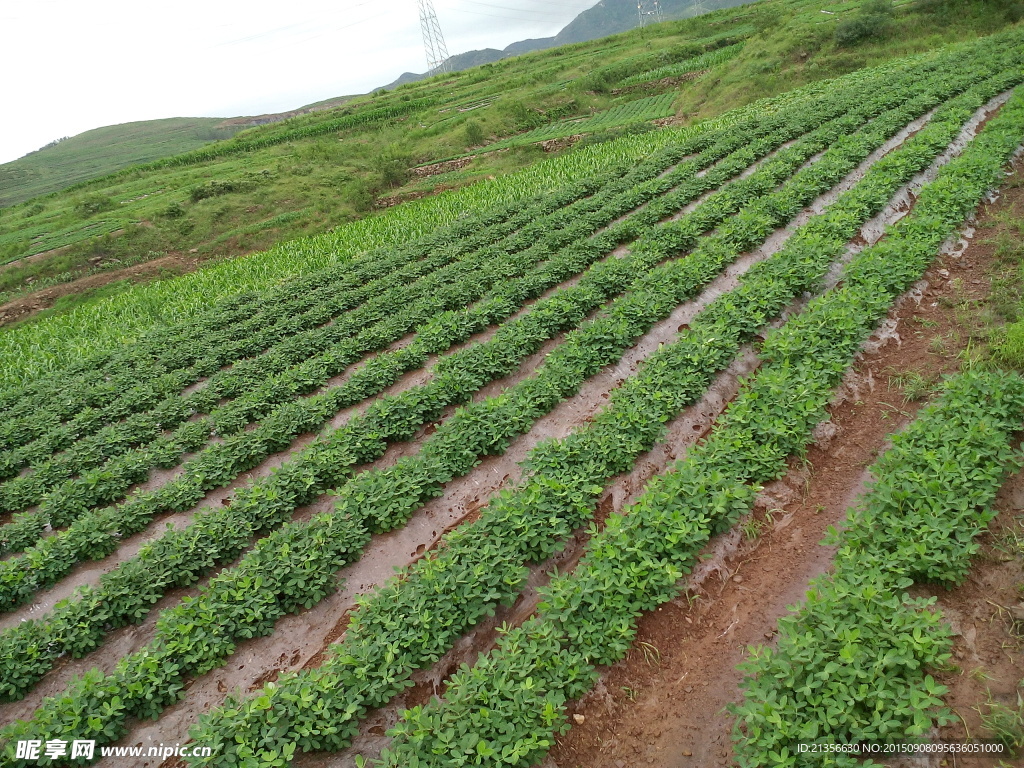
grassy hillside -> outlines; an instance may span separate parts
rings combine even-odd
[[[210,142],[230,138],[240,127],[220,126],[221,118],[171,118],[160,120],[135,122],[95,129],[57,142],[9,163],[0,165],[0,206],[9,206],[125,167],[192,150]]]
[[[994,32],[1020,19],[1022,2],[1007,0],[913,0],[897,3],[821,0],[764,0],[697,18],[668,22],[595,41],[546,50],[356,98],[341,106],[242,131],[233,138],[0,210],[0,263],[17,262],[0,271],[0,299],[13,299],[42,287],[176,253],[207,263],[263,249],[288,238],[314,235],[381,212],[395,203],[466,186],[531,165],[549,155],[537,144],[507,140],[555,123],[599,116],[588,124],[598,128],[578,144],[607,141],[630,131],[652,130],[652,123],[636,122],[634,102],[669,93],[678,122],[692,122],[760,98],[897,57]],[[740,42],[738,54],[681,78],[645,80],[646,75],[660,73]],[[473,152],[473,156],[446,165],[419,167]],[[548,150],[576,152],[565,142]],[[622,115],[621,124],[604,117]],[[46,257],[22,260],[47,251]]]
[[[500,51],[492,48],[470,51],[453,56],[448,59],[450,71],[458,71],[530,52],[594,40],[634,29],[639,26],[638,8],[632,0],[603,0],[581,13],[555,36],[551,37],[516,41]],[[662,0],[660,5],[664,20],[688,18],[695,15],[693,0]],[[752,0],[705,0],[703,6],[705,12],[747,4]],[[390,89],[405,84],[424,80],[428,75],[407,72],[385,88]]]

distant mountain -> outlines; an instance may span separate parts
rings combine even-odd
[[[554,46],[554,38],[538,39],[526,40],[514,43],[501,51],[491,48],[475,50],[449,57],[450,71],[460,71],[517,55]],[[397,79],[383,88],[390,90],[406,83],[419,81],[428,77],[430,73],[416,73],[406,72]]]
[[[453,56],[448,59],[451,71],[459,71],[513,56],[563,45],[588,41],[631,30],[640,26],[636,0],[602,0],[581,13],[554,37],[525,40],[513,43],[501,51],[491,48],[471,51]],[[680,19],[694,16],[694,0],[661,0],[660,4],[664,20]],[[704,0],[703,5],[707,12],[749,3],[755,0]],[[430,73],[419,74],[407,72],[384,88],[390,90],[406,83],[418,81],[427,78]]]

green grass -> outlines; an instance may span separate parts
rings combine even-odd
[[[189,151],[214,141],[230,138],[239,128],[219,127],[222,118],[171,118],[160,120],[136,122],[98,128],[58,142],[14,161],[0,165],[0,206],[7,206],[130,166]]]
[[[864,13],[862,2],[823,2],[819,0],[771,0],[758,4],[760,14],[752,22],[762,30],[751,38],[730,66],[722,68],[720,76],[695,82],[694,87],[685,91],[676,105],[683,114],[695,118],[719,113],[759,97],[779,94],[816,80],[838,76],[897,57],[928,51],[945,44],[991,34],[1020,19],[1019,12],[1024,6],[1019,0],[898,0],[892,3],[892,14],[877,36],[863,39],[852,45],[840,45],[836,38],[837,28]],[[828,10],[835,15],[823,14],[821,10]]]

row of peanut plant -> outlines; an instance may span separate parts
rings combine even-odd
[[[114,688],[136,692],[117,699],[124,709],[110,716],[96,735],[106,741],[118,734],[128,714],[154,715],[179,696],[186,674],[200,674],[222,662],[239,638],[270,632],[277,617],[315,602],[333,590],[333,574],[365,541],[368,527],[380,529],[396,523],[387,517],[358,524],[347,510],[316,518],[313,524],[293,524],[265,540],[235,568],[221,574],[198,598],[160,616],[157,642],[121,662],[113,675],[83,677],[66,697],[45,704],[27,728],[39,727],[68,715],[67,706],[91,708]],[[798,182],[752,206],[745,221],[719,234],[663,275],[652,273],[636,291],[583,329],[578,342],[567,341],[563,355],[552,354],[537,375],[505,395],[471,407],[442,426],[415,460],[386,474],[385,487],[395,485],[401,471],[428,473],[436,486],[474,466],[477,455],[502,451],[510,438],[528,428],[532,420],[577,389],[582,380],[616,358],[642,332],[719,271],[730,255],[763,239],[773,227],[750,227],[756,211],[765,225],[792,216],[821,191],[828,189],[909,118],[906,113],[883,116],[865,133],[849,137],[798,176]],[[364,508],[375,478],[371,473],[355,481],[346,506]],[[242,612],[222,610],[226,601],[237,600],[240,584],[266,586],[251,594],[252,601]],[[645,249],[658,262],[672,246],[652,240]],[[415,502],[423,502],[423,489],[414,482],[401,484]],[[214,621],[208,633],[196,632],[198,615]],[[507,434],[496,433],[481,421],[488,414]],[[405,519],[406,510],[389,507],[398,523]],[[618,337],[618,350],[608,350],[609,339]],[[376,514],[380,517],[390,510],[382,507]],[[466,447],[479,445],[476,455]]]
[[[158,491],[142,494],[126,505],[83,517],[64,534],[47,538],[21,558],[5,562],[0,568],[0,580],[12,605],[25,599],[41,586],[51,583],[84,556],[102,556],[112,550],[121,536],[144,525],[158,512],[186,508],[202,499],[204,489],[216,480],[227,482],[245,467],[238,465],[243,461],[255,461],[273,437],[272,447],[283,447],[290,437],[312,427],[309,418],[297,419],[295,408],[286,411],[294,426],[284,433],[278,421],[267,420],[266,429],[240,433],[234,440],[210,448],[209,455],[219,462],[196,460],[197,471],[184,473]],[[709,199],[682,221],[663,228],[682,233],[683,238],[676,237],[678,247],[721,220],[747,201],[765,192],[796,168],[805,159],[833,139],[842,124],[837,123],[824,127],[820,133],[789,149],[750,177],[733,183]],[[317,419],[324,420],[344,403],[331,399],[342,394],[350,399],[364,391],[356,388],[363,382],[357,380],[300,403]],[[716,174],[710,173],[702,177],[693,176],[690,188],[680,188],[676,191],[685,196],[676,205],[690,199],[707,185],[717,181]],[[719,166],[717,172],[726,176],[734,174],[751,159],[740,153],[733,161]],[[415,346],[396,354],[403,359],[420,351]],[[933,97],[926,97],[926,103],[907,107],[912,111],[924,109]],[[902,118],[890,116],[890,124],[897,124]],[[451,332],[451,322],[446,322],[442,327]],[[864,118],[846,118],[855,124]],[[630,227],[627,220],[620,227]]]
[[[158,545],[147,548],[131,563],[125,564],[101,582],[101,589],[79,601],[60,605],[49,622],[27,622],[5,636],[11,659],[21,659],[13,664],[5,680],[10,695],[19,695],[46,670],[56,655],[70,650],[74,655],[79,655],[93,646],[102,630],[97,619],[103,622],[110,621],[111,590],[102,587],[116,585],[119,591],[115,594],[123,601],[125,591],[132,596],[132,617],[139,618],[148,602],[158,598],[157,588],[165,588],[169,578],[179,585],[182,555],[194,558],[194,542],[200,537],[212,542],[206,546],[206,557],[233,556],[241,538],[242,543],[251,530],[269,526],[274,520],[283,521],[291,508],[288,503],[292,495],[279,492],[280,503],[275,515],[268,515],[266,506],[249,508],[240,504],[237,496],[229,510],[219,509],[197,525],[176,534],[168,534]],[[621,289],[666,256],[670,249],[686,246],[677,235],[673,245],[655,248],[645,257],[621,259],[592,270],[579,285],[548,300],[547,305],[565,307],[567,301],[586,302],[574,310],[570,317],[583,317],[604,294],[594,294],[594,286],[603,286],[604,291]],[[796,188],[805,196],[796,198],[789,192],[788,207],[791,215],[817,190],[826,189],[854,161],[852,156],[831,164],[824,159],[804,172],[803,185]],[[378,439],[371,444],[376,452],[381,450],[381,421],[372,411],[363,422],[350,423],[332,438],[336,455],[346,443],[338,435],[347,438],[349,452],[354,454],[348,461],[339,462],[342,466],[358,462],[359,453],[351,449],[353,443],[366,453],[367,430]],[[437,402],[424,399],[422,392],[450,392],[452,381],[442,380],[441,385],[435,383],[384,402],[378,411],[398,419],[403,429],[409,431],[408,403],[417,404],[421,410],[426,404],[435,409]],[[791,157],[776,157],[777,169],[768,164],[744,182],[745,193],[749,198],[770,189],[777,179],[773,174],[792,170],[799,162],[800,157],[813,150],[813,145],[807,149],[792,148]],[[443,444],[449,432],[456,435],[456,454],[465,462],[467,433],[461,422],[472,424],[479,419],[474,416],[463,416],[461,421],[453,418],[454,426],[444,425],[427,444]],[[846,152],[851,156],[863,155],[878,138],[895,130],[907,117],[892,115],[888,121],[882,120],[874,137],[862,139],[860,145]],[[522,341],[516,342],[515,330],[521,334],[530,316],[526,315],[510,327],[513,332],[499,333],[489,345],[495,348],[522,347]],[[517,429],[524,430],[536,418],[559,401],[554,395],[560,390],[553,390],[542,408],[520,409]],[[693,226],[702,219],[703,206],[675,226],[691,233],[685,237],[692,243],[706,225]],[[454,362],[460,359],[467,361],[492,355],[487,344],[477,350],[468,350],[441,367],[441,376],[453,373]],[[628,334],[620,336],[624,343],[645,329],[644,323],[654,322],[649,316],[640,315],[632,318]],[[519,357],[528,352],[529,348],[516,350],[519,354],[498,356],[502,366],[495,372],[502,372]],[[324,463],[324,451],[314,451],[300,456],[289,468],[308,462],[311,457],[320,463]],[[778,213],[781,201],[770,196],[758,205],[765,210]],[[728,243],[742,236],[743,229],[719,233],[718,243]],[[467,391],[479,386],[484,377],[473,383],[463,372],[461,379]],[[712,217],[720,221],[726,211],[735,209],[743,198],[739,198]],[[571,386],[578,386],[578,377],[562,381],[560,386],[571,395]],[[256,520],[247,520],[245,527],[239,526],[240,518],[259,512]],[[381,473],[385,480],[406,487],[400,476],[397,481],[386,473]],[[308,476],[300,476],[307,496],[311,491]],[[663,303],[657,307],[662,312],[682,299],[673,299],[671,306]],[[124,580],[125,570],[135,583],[126,584]],[[124,621],[123,610],[113,617],[120,622]],[[674,290],[692,291],[692,286],[684,285],[681,290],[677,285]],[[197,577],[199,569],[194,563],[191,578]],[[566,310],[560,309],[555,319],[563,318]],[[714,195],[703,204],[713,207]],[[431,487],[439,487],[444,481],[435,480]],[[479,365],[475,371],[470,366],[470,373],[480,375]],[[715,273],[705,269],[705,280]],[[141,570],[146,576],[141,580],[135,575]],[[816,173],[820,177],[814,185],[810,183]],[[117,536],[110,536],[111,545],[116,545]],[[88,623],[82,611],[88,611],[91,619]],[[786,193],[785,188],[774,197],[781,198]],[[425,450],[429,467],[431,458],[429,450]],[[485,403],[482,407],[485,415],[490,405]],[[397,471],[411,471],[406,465]],[[716,199],[723,199],[725,189]],[[374,458],[378,453],[371,453],[367,458]],[[545,370],[554,364],[549,360]],[[607,340],[602,346],[607,353]],[[472,467],[473,460],[462,472]],[[480,452],[487,453],[486,444]],[[529,386],[540,386],[534,381]]]
[[[803,452],[853,357],[896,298],[920,277],[942,245],[1000,178],[1002,169],[1024,137],[1024,97],[1018,94],[975,140],[924,189],[912,213],[875,246],[860,253],[846,269],[842,286],[826,294],[765,339],[760,372],[751,378],[708,438],[667,472],[652,480],[639,501],[594,533],[575,572],[556,576],[543,591],[537,616],[502,636],[496,649],[451,678],[443,699],[406,712],[378,766],[534,765],[567,729],[566,705],[594,685],[597,666],[614,663],[630,649],[639,616],[679,594],[681,578],[691,570],[712,535],[726,529],[753,505],[755,487],[786,472],[788,457]],[[751,741],[739,744],[742,765],[804,765],[785,746],[803,738],[810,740],[838,721],[840,737],[890,741],[920,733],[938,689],[920,671],[921,663],[942,660],[942,642],[933,617],[916,612],[922,606],[897,594],[910,573],[925,573],[930,578],[963,575],[964,545],[978,525],[959,530],[966,514],[960,496],[950,496],[940,523],[930,520],[937,500],[926,497],[917,505],[917,525],[942,527],[942,552],[932,560],[918,541],[884,539],[881,548],[863,547],[863,540],[879,536],[902,511],[904,476],[897,485],[901,498],[853,527],[861,532],[850,540],[850,582],[835,594],[863,616],[823,607],[808,624],[825,640],[811,648],[794,634],[793,655],[764,656],[755,666],[764,679],[739,712]],[[969,379],[950,396],[970,420],[964,389],[981,389],[976,400],[993,399],[984,424],[969,440],[980,451],[975,472],[964,469],[962,456],[917,458],[918,464],[943,473],[958,465],[950,482],[967,492],[967,506],[990,498],[1005,468],[1007,432],[1019,426],[1024,400],[1021,381],[994,376]],[[888,595],[867,574],[888,560],[894,576]],[[841,663],[878,650],[874,666]],[[797,701],[787,703],[785,685],[793,679]],[[887,671],[864,686],[866,671]],[[830,618],[846,619],[833,636]],[[201,738],[215,735],[208,726],[195,732]],[[867,634],[863,647],[856,641],[860,631]],[[782,690],[772,688],[776,673]]]

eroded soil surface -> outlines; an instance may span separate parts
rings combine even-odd
[[[159,277],[178,276],[197,269],[200,262],[195,256],[172,254],[121,269],[104,271],[69,282],[41,289],[0,305],[0,326],[20,321],[54,306],[59,299],[74,294],[96,289],[114,282],[126,280],[135,283],[142,282]]]

